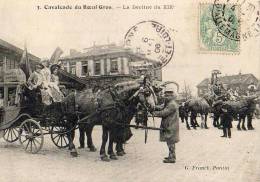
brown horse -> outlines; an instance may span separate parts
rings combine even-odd
[[[111,159],[117,159],[113,150],[113,143],[116,142],[118,146],[117,147],[118,150],[122,149],[122,144],[130,138],[132,134],[130,128],[125,125],[130,123],[136,112],[136,107],[139,102],[148,110],[154,110],[156,102],[156,97],[152,88],[148,85],[144,85],[138,81],[130,81],[128,82],[120,83],[110,88],[103,90],[96,95],[92,94],[87,91],[76,93],[70,95],[64,99],[64,103],[69,103],[74,100],[76,106],[80,115],[81,120],[87,125],[95,125],[99,124],[102,125],[103,132],[102,137],[102,143],[100,151],[100,156],[103,161],[109,161],[105,148],[109,136],[108,153]],[[70,149],[76,150],[73,142],[73,137],[71,137],[70,145]],[[72,155],[73,155],[78,153],[73,152]]]
[[[208,114],[210,111],[211,100],[209,95],[206,95],[202,98],[196,98],[190,99],[184,103],[184,107],[182,108],[184,112],[191,113],[190,120],[191,125],[195,130],[198,125],[197,120],[196,121],[197,114],[200,114],[202,119],[201,125],[201,129],[202,128],[208,129],[207,122],[207,118]],[[187,129],[190,129],[190,127],[187,119],[186,121],[186,125]]]

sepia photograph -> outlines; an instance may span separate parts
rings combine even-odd
[[[146,181],[153,182],[260,182],[260,0],[167,0],[163,1],[151,0],[129,0],[123,1],[107,0],[0,0],[0,172],[0,182],[7,182],[142,182]]]

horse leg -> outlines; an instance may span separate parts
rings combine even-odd
[[[200,127],[200,126],[197,121],[197,112],[194,117],[195,123],[196,126],[199,127]]]
[[[245,126],[245,116],[243,116],[242,119],[242,128],[243,130],[247,130]]]
[[[186,127],[189,131],[190,129],[190,127],[188,121],[188,116],[184,116],[185,121],[186,125]]]
[[[190,118],[191,126],[195,129],[196,129],[196,125],[194,121],[194,113],[192,111],[191,114]]]
[[[119,142],[116,143],[116,148],[117,154],[118,156],[122,156],[126,154],[123,148],[123,143]]]
[[[71,156],[73,157],[77,157],[78,155],[78,153],[75,146],[73,142],[75,137],[75,129],[74,129],[66,134],[68,139],[69,144],[69,148]],[[65,126],[67,130],[68,131],[72,129],[70,128],[73,128],[73,122],[67,122],[67,124],[65,124]]]
[[[215,113],[213,116],[213,126],[216,127],[217,127],[217,115]]]
[[[79,139],[80,147],[77,148],[84,148],[85,146],[85,128],[83,126],[79,125]]]
[[[241,120],[241,116],[239,115],[237,127],[238,130],[241,130],[240,126]]]
[[[69,143],[69,147],[70,153],[72,157],[77,157],[78,155],[78,153],[73,142],[75,134],[75,130],[72,130],[74,131],[70,131],[72,132],[67,134],[67,135]]]
[[[106,151],[105,149],[108,138],[108,129],[104,126],[102,126],[102,144],[100,150],[100,156],[102,161],[106,161],[106,162],[110,161],[107,155],[106,156]]]
[[[218,125],[218,129],[223,129],[224,125],[223,127],[223,122],[220,116],[221,116],[219,113],[217,120]]]
[[[113,132],[114,131],[109,131],[109,139],[108,152],[109,156],[110,154],[110,159],[115,160],[117,160],[118,159],[115,154],[113,150],[113,145],[114,139],[113,135],[114,137]]]
[[[184,123],[184,118],[183,113],[180,113],[181,122]]]
[[[205,126],[204,117],[202,113],[200,114],[201,116],[201,128],[204,128]]]
[[[205,129],[208,129],[207,123],[207,119],[208,113],[206,113],[205,116],[204,120],[205,118]]]
[[[86,132],[85,130],[87,137],[87,145],[91,152],[95,152],[97,150],[93,143],[92,137],[92,133],[94,126],[92,125],[87,125],[86,128]]]
[[[252,123],[253,113],[251,113],[247,115],[247,124],[248,130],[254,130],[254,126],[253,128]]]

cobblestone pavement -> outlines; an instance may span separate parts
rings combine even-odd
[[[149,182],[216,182],[229,182],[233,181],[240,182],[253,182],[260,181],[260,120],[254,120],[255,131],[237,131],[235,127],[232,129],[232,139],[221,138],[222,131],[212,127],[208,130],[200,129],[187,131],[183,123],[180,124],[180,141],[176,146],[177,162],[174,164],[166,164],[162,163],[163,157],[167,156],[167,145],[158,141],[159,137],[158,131],[149,131],[148,143],[144,145],[144,131],[140,129],[132,129],[134,134],[126,146],[127,155],[119,158],[119,160],[108,162],[102,162],[99,158],[99,152],[90,152],[86,149],[79,150],[80,156],[77,158],[72,158],[67,150],[63,150],[57,149],[51,141],[49,136],[45,136],[44,147],[39,153],[34,155],[25,153],[18,142],[10,144],[6,143],[2,138],[0,141],[0,182],[57,182],[77,182],[86,181],[99,182],[103,181],[124,182]],[[93,132],[93,139],[95,144],[99,149],[101,142],[101,129],[98,125]],[[159,119],[156,119],[156,125],[159,126]],[[78,147],[78,136],[75,143]],[[149,125],[153,125],[152,120]],[[236,121],[232,123],[235,126]]]

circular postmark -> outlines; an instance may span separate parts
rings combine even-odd
[[[215,0],[212,11],[212,16],[216,26],[217,26],[220,33],[230,39],[234,40],[239,41],[240,39],[245,41],[252,37],[256,37],[260,35],[260,1],[256,0]]]
[[[168,29],[163,25],[155,21],[143,21],[138,23],[129,29],[125,36],[125,45],[127,48],[131,48],[133,51],[138,53],[143,54],[149,59],[156,61],[156,64],[153,64],[153,69],[158,69],[163,67],[168,64],[171,59],[172,59],[174,51],[174,43],[172,38],[171,37],[169,29]]]
[[[223,1],[219,0],[215,0],[213,5],[212,12],[212,17],[214,22],[217,27],[219,32],[224,36],[232,40],[236,41],[240,41],[240,22],[239,18],[240,14],[240,8],[237,4],[223,3]]]
[[[243,27],[242,31],[242,35],[243,40],[246,40],[252,37],[256,37],[260,35],[260,1],[251,1],[243,0],[241,3],[241,23]]]

